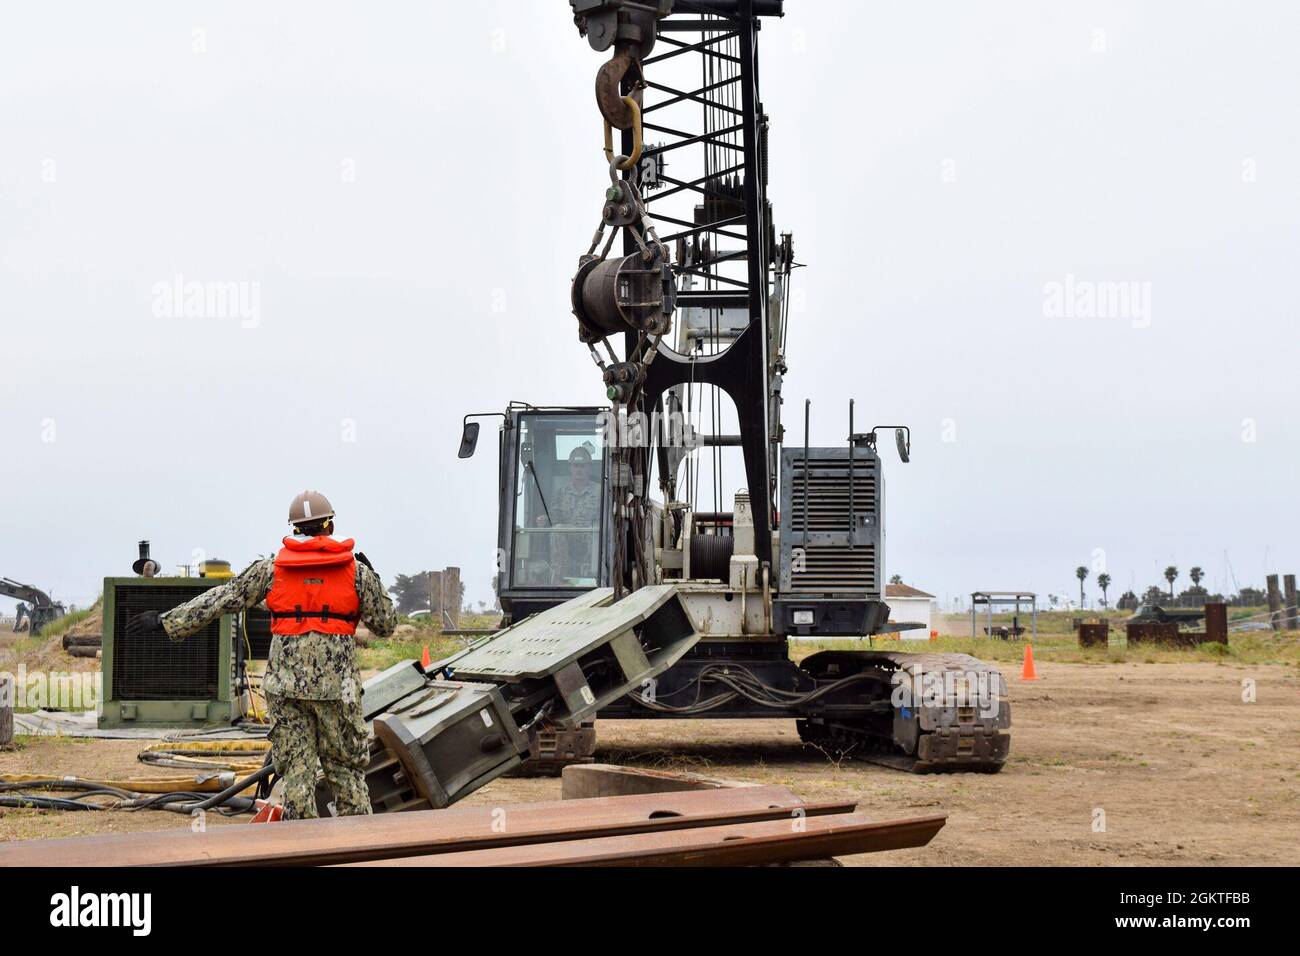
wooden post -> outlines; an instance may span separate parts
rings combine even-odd
[[[460,567],[448,567],[442,572],[443,616],[444,622],[449,622],[452,629],[460,626],[461,606],[461,590]]]
[[[9,745],[13,738],[13,723],[15,700],[15,686],[13,677],[7,673],[0,676],[0,747]]]
[[[429,606],[432,620],[441,622],[442,599],[443,589],[442,572],[432,571],[429,574]]]
[[[1267,596],[1270,615],[1270,622],[1274,631],[1280,631],[1282,627],[1282,618],[1281,597],[1278,584],[1278,574],[1267,575]]]
[[[1286,626],[1288,630],[1300,630],[1300,609],[1297,605],[1297,598],[1296,575],[1288,574],[1283,577],[1284,584],[1286,611]]]

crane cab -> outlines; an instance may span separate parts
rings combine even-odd
[[[513,621],[564,602],[582,593],[609,584],[612,545],[606,427],[608,408],[560,407],[539,408],[515,402],[502,416],[499,438],[499,490],[497,592],[503,612]],[[477,444],[478,424],[467,419],[461,447],[461,458],[471,457]]]

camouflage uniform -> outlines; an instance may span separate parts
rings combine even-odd
[[[599,484],[589,481],[580,486],[570,483],[562,487],[556,497],[553,511],[557,524],[562,525],[582,527],[595,527],[598,523],[600,499]]]
[[[557,526],[568,527],[595,528],[599,526],[600,503],[600,486],[595,482],[588,481],[580,486],[570,483],[562,487],[556,496],[552,512]],[[595,577],[595,569],[592,564],[591,536],[581,535],[564,535],[561,546],[561,572],[563,576],[580,577]]]
[[[315,796],[317,760],[335,797],[339,815],[370,814],[370,802],[363,774],[368,762],[368,730],[361,712],[361,684],[353,637],[309,632],[299,635],[274,635],[263,685],[271,721],[270,735],[276,771],[285,780],[285,819],[317,817]],[[197,632],[217,617],[250,608],[266,599],[274,579],[274,559],[266,558],[253,563],[231,582],[212,589],[162,616],[163,627],[170,639],[177,642]],[[356,575],[361,620],[375,636],[388,637],[396,628],[397,614],[377,574],[358,561]]]

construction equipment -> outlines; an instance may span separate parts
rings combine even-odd
[[[65,607],[62,603],[53,601],[47,593],[35,587],[21,583],[9,578],[0,578],[0,595],[13,598],[19,601],[13,629],[17,632],[22,629],[25,619],[33,636],[39,635],[44,627],[65,614]]]
[[[500,416],[499,596],[508,627],[468,657],[444,662],[445,676],[517,686],[526,676],[515,651],[572,637],[561,625],[594,594],[614,613],[647,592],[672,594],[692,628],[670,664],[629,694],[605,694],[581,712],[609,718],[794,717],[803,739],[823,749],[863,756],[909,770],[998,770],[1007,758],[1009,714],[998,669],[965,656],[827,650],[794,664],[788,656],[787,637],[865,637],[889,630],[884,584],[884,476],[878,436],[892,430],[902,462],[910,458],[910,430],[900,425],[858,430],[851,402],[846,440],[840,447],[811,447],[809,405],[804,405],[804,442],[791,447],[781,424],[792,274],[797,267],[792,236],[775,230],[768,193],[769,122],[759,95],[756,44],[762,18],[783,15],[783,3],[741,0],[647,4],[606,0],[571,0],[578,28],[598,51],[615,51],[596,79],[596,99],[605,127],[609,179],[596,235],[572,282],[578,336],[600,369],[611,407],[554,407],[512,402]],[[598,472],[596,505],[576,514],[565,500],[590,501],[587,483],[565,472],[576,449],[584,449]],[[721,467],[727,449],[740,449],[747,488],[723,511]],[[558,687],[540,720],[572,728],[571,689]],[[473,456],[485,414],[466,415],[459,457]],[[700,490],[705,455],[712,457],[712,505],[706,509]],[[735,403],[735,431],[725,430],[720,395]],[[489,655],[508,662],[490,673],[472,666]],[[622,131],[620,152],[613,151],[614,128]],[[646,142],[651,133],[668,138],[661,146]],[[706,406],[712,428],[701,431]]]
[[[1165,608],[1159,605],[1143,604],[1138,607],[1132,615],[1124,620],[1124,626],[1149,624],[1172,625],[1179,627],[1194,627],[1206,617],[1204,608]]]
[[[173,643],[160,633],[131,636],[126,634],[127,621],[144,612],[169,610],[224,582],[218,578],[110,577],[103,580],[102,662],[103,684],[99,724],[103,729],[128,726],[199,727],[231,724],[241,716],[240,696],[236,691],[238,658],[235,638],[236,619],[225,615],[182,643]]]

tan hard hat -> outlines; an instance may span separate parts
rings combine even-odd
[[[289,510],[289,524],[293,526],[315,520],[334,517],[335,513],[330,503],[326,497],[317,491],[305,491],[294,497]]]

